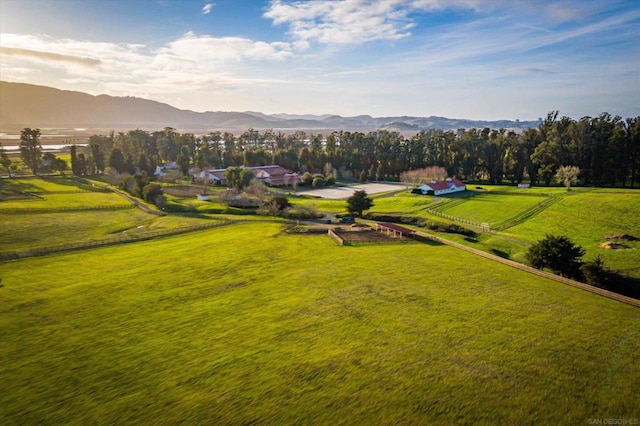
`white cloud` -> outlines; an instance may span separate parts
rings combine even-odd
[[[293,56],[293,44],[278,42],[269,43],[238,37],[225,37],[199,36],[192,33],[187,34],[154,50],[138,44],[101,43],[68,39],[57,39],[42,35],[0,34],[0,71],[4,80],[24,81],[29,71],[37,77],[30,79],[33,83],[80,90],[95,94],[104,93],[116,95],[146,96],[157,99],[172,94],[190,93],[195,98],[205,90],[211,93],[228,92],[238,86],[259,86],[284,84],[284,80],[271,77],[263,73],[256,77],[252,67],[257,65],[264,70],[271,63],[282,61]]]
[[[201,13],[204,15],[206,15],[210,13],[214,5],[213,3],[208,3],[202,8]]]
[[[250,60],[282,60],[292,56],[292,44],[280,42],[269,43],[238,37],[224,37],[198,36],[190,32],[179,39],[170,43],[164,48],[160,49],[159,53],[171,55],[180,58],[196,61],[208,60],[215,61],[225,61],[232,60],[237,61],[245,59]]]
[[[377,40],[396,40],[409,37],[415,24],[410,14],[419,11],[431,11],[454,8],[478,9],[482,2],[481,0],[327,0],[286,2],[282,0],[272,0],[268,9],[262,16],[273,20],[274,25],[285,24],[289,26],[289,34],[296,40],[309,42],[313,41],[323,44],[349,44],[362,43]]]

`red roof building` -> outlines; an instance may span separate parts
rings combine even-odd
[[[439,195],[462,191],[466,191],[466,185],[457,179],[448,178],[443,181],[431,181],[430,183],[424,184],[418,187],[424,195]]]
[[[279,165],[270,165],[268,166],[264,166],[246,167],[253,171],[257,179],[262,181],[269,186],[281,186],[296,185],[302,182],[301,175],[290,171]],[[224,175],[227,169],[211,169],[209,170],[205,170],[195,175],[197,178],[204,179],[217,184],[225,185],[226,181]]]

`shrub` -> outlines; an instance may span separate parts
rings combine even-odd
[[[328,174],[325,180],[325,184],[328,186],[330,186],[335,185],[336,181],[336,180],[333,174]]]
[[[582,263],[580,259],[585,253],[583,248],[574,244],[567,236],[556,236],[547,234],[545,238],[535,243],[531,246],[526,254],[527,259],[533,267],[539,269],[548,268],[553,272],[569,278],[579,279],[583,278],[581,270]]]
[[[314,177],[312,182],[312,186],[316,188],[320,188],[325,186],[325,181],[323,177],[321,176],[317,176],[319,177]]]
[[[313,182],[313,177],[309,172],[305,172],[302,176],[301,181],[302,184],[307,186],[311,186]]]
[[[318,211],[317,205],[313,204],[307,204],[303,205],[298,205],[290,209],[288,213],[288,218],[301,219],[314,219],[318,218],[322,216]]]
[[[159,184],[155,183],[149,183],[143,187],[142,194],[144,200],[151,203],[155,203],[158,196],[162,196],[163,192],[162,188]]]

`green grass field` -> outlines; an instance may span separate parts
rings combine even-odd
[[[602,248],[600,244],[607,241],[603,236],[628,234],[640,239],[640,194],[637,190],[578,188],[568,192],[563,188],[536,188],[524,190],[513,187],[483,185],[481,191],[474,190],[473,196],[435,198],[402,192],[392,197],[374,199],[375,206],[371,209],[372,213],[414,216],[437,221],[447,221],[441,217],[430,214],[429,209],[448,215],[478,223],[484,222],[494,225],[525,214],[523,221],[516,220],[514,225],[490,234],[481,234],[474,242],[451,234],[447,238],[490,252],[498,253],[520,262],[525,262],[525,254],[530,244],[543,238],[547,234],[566,235],[586,250],[585,260],[590,260],[599,254],[610,268],[632,277],[640,278],[640,241],[625,242],[629,249],[613,250]],[[535,209],[541,202],[547,205],[528,217],[527,212]],[[556,198],[550,199],[549,194]]]
[[[65,423],[342,423],[355,424],[480,422],[503,423],[583,423],[592,418],[638,416],[637,390],[640,386],[640,310],[478,258],[446,246],[419,244],[341,248],[326,236],[285,235],[278,224],[255,222],[154,241],[0,264],[4,287],[0,288],[0,377],[4,390],[0,395],[0,422],[4,424]]]
[[[287,234],[281,223],[250,216],[251,221],[156,240],[0,263],[0,424],[101,423],[202,423],[227,424],[334,423],[338,424],[547,423],[578,424],[601,418],[639,418],[640,358],[640,310],[442,245],[417,243],[339,247],[328,236]],[[589,256],[603,250],[596,245],[604,233],[627,233],[639,236],[640,192],[618,190],[577,190],[568,195],[553,189],[561,200],[523,222],[500,233],[479,235],[476,243],[448,234],[454,240],[518,258],[530,243],[549,233],[566,233],[586,248]],[[7,200],[0,203],[0,252],[109,238],[117,234],[173,229],[203,223],[217,215],[152,216],[138,209],[45,213],[1,214]],[[10,183],[13,190],[27,189],[60,206],[91,196],[107,199],[115,194],[71,191],[92,187],[65,179],[27,179]],[[406,193],[376,196],[374,212],[421,215],[434,198]],[[522,194],[490,186],[482,196],[515,216],[529,207]],[[639,243],[631,241],[632,249],[609,251],[606,262],[637,271]],[[465,197],[440,206],[466,216],[478,209],[478,197]],[[291,198],[292,203],[317,203],[321,211],[344,212],[344,202]]]

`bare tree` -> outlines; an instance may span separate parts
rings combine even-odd
[[[407,171],[400,174],[400,181],[408,185],[416,186],[423,183],[429,182],[433,180],[439,180],[443,179],[447,177],[447,173],[445,167],[435,166],[429,166],[429,167]]]
[[[577,178],[580,172],[579,167],[575,166],[561,166],[557,171],[555,177],[558,182],[562,182],[569,192],[571,185],[577,183]]]

